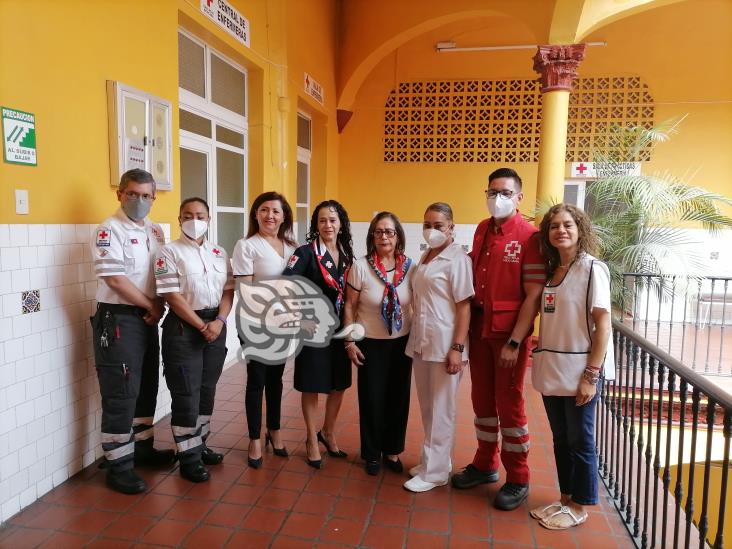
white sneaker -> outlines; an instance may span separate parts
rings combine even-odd
[[[418,464],[409,469],[408,473],[410,477],[415,477],[421,473],[423,469],[422,464]]]
[[[436,487],[443,486],[447,484],[447,480],[437,483],[428,482],[423,480],[418,476],[414,476],[414,477],[404,483],[403,487],[409,491],[414,492],[425,492],[430,490]]]

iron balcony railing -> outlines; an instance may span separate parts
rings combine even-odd
[[[695,277],[633,273],[627,273],[623,275],[622,295],[622,322],[693,370],[712,376],[732,376],[732,277]]]
[[[617,368],[616,380],[606,383],[602,391],[596,426],[600,473],[637,547],[703,547],[708,544],[720,549],[724,546],[725,528],[730,526],[730,516],[725,519],[729,506],[730,435],[732,418],[732,397],[708,379],[691,369],[625,324],[614,319],[613,323]]]

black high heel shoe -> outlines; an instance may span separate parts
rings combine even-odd
[[[261,467],[263,463],[263,455],[258,458],[252,458],[248,456],[247,458],[248,464],[250,468],[257,469],[261,468]]]
[[[286,447],[278,448],[274,447],[273,441],[270,433],[267,431],[265,439],[265,449],[268,444],[271,445],[274,455],[281,457],[290,457]]]
[[[309,441],[306,440],[306,458],[307,464],[315,469],[321,469],[322,463],[322,458],[316,460],[310,459],[308,455],[307,454],[307,446]]]
[[[324,437],[320,430],[317,434],[317,440],[324,445],[328,453],[331,457],[338,458],[345,458],[349,455],[340,449],[336,451],[332,449]]]

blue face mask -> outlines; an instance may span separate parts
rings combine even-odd
[[[145,218],[149,213],[153,202],[141,199],[143,198],[132,199],[126,198],[122,204],[122,209],[127,216],[134,221],[139,221]]]

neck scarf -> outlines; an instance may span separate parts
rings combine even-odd
[[[402,312],[398,294],[396,289],[404,280],[411,265],[411,259],[402,254],[396,256],[394,277],[392,284],[388,281],[386,269],[376,253],[367,259],[369,264],[376,275],[385,285],[381,309],[381,315],[385,323],[389,335],[392,335],[393,330],[400,331],[402,327]]]
[[[344,302],[344,291],[348,268],[343,270],[345,271],[336,279],[332,276],[326,267],[322,263],[323,256],[320,252],[320,239],[318,238],[312,242],[312,246],[317,259],[317,262],[324,280],[329,287],[337,291],[337,295],[335,305],[336,314],[340,315]],[[335,265],[336,272],[338,272],[338,265]],[[323,244],[323,248],[327,250],[324,243]]]

